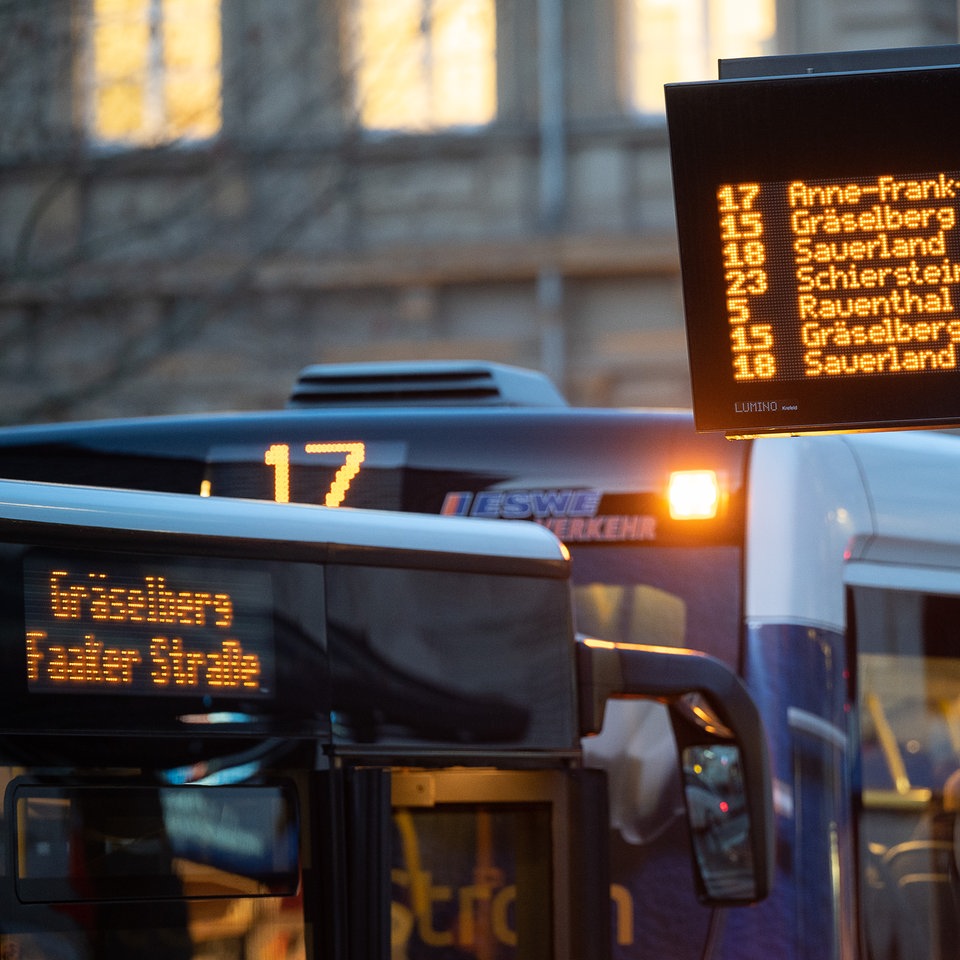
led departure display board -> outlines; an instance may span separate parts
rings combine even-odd
[[[960,67],[944,66],[743,79],[667,86],[666,93],[696,428],[735,436],[960,424],[960,130],[949,114],[960,93]]]
[[[165,557],[149,562],[142,559],[99,559],[92,555],[31,553],[24,559],[25,663],[27,690],[31,693],[111,694],[237,698],[259,698],[273,695],[274,654],[272,630],[273,604],[271,576],[263,571]]]

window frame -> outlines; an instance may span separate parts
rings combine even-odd
[[[223,45],[222,0],[210,0],[211,27],[215,29],[218,51],[216,63],[210,67],[208,79],[216,85],[216,101],[203,107],[213,115],[212,129],[206,133],[192,132],[185,127],[175,130],[167,89],[170,79],[204,69],[193,64],[176,69],[164,62],[162,36],[168,16],[168,0],[138,0],[147,25],[146,56],[142,75],[135,73],[135,85],[142,91],[143,117],[135,129],[119,133],[104,132],[99,113],[98,101],[102,90],[109,82],[98,69],[96,61],[96,39],[101,23],[96,0],[85,0],[82,46],[78,64],[79,112],[84,138],[87,144],[99,150],[131,150],[160,147],[205,145],[220,137],[223,126]]]
[[[638,117],[650,120],[665,120],[665,109],[658,91],[665,83],[717,79],[716,62],[718,58],[755,56],[775,53],[777,33],[777,0],[753,0],[758,6],[764,3],[768,9],[759,16],[769,17],[770,31],[766,36],[746,41],[738,34],[735,48],[727,48],[727,38],[713,27],[717,20],[730,19],[724,15],[721,5],[728,4],[735,18],[742,10],[741,0],[619,0],[622,69],[620,80],[623,103],[626,110]],[[683,34],[673,46],[675,64],[683,75],[662,75],[651,81],[650,89],[644,89],[642,57],[644,49],[661,44],[658,38],[644,42],[641,9],[657,2],[671,7]],[[697,67],[690,66],[689,59],[682,50],[684,37],[693,36],[701,50]],[[678,4],[688,2],[698,5],[703,16],[696,20],[691,31],[691,19]],[[653,101],[659,101],[659,106],[654,109]]]
[[[483,15],[491,17],[489,56],[471,65],[480,68],[481,80],[486,86],[479,99],[489,96],[490,106],[486,115],[459,119],[446,119],[442,106],[438,106],[437,92],[444,76],[434,69],[435,62],[445,59],[432,56],[436,44],[437,14],[449,0],[412,0],[420,9],[420,29],[417,36],[419,52],[404,58],[415,66],[415,75],[410,85],[423,105],[421,115],[395,124],[366,119],[364,101],[366,96],[362,76],[365,64],[369,59],[364,48],[360,22],[363,12],[359,7],[365,2],[380,3],[384,9],[391,5],[391,0],[361,0],[360,4],[350,6],[342,21],[344,61],[344,70],[349,90],[349,106],[352,124],[368,136],[425,135],[440,135],[452,132],[472,132],[486,129],[499,118],[499,92],[497,18],[497,0],[476,0],[487,5]]]

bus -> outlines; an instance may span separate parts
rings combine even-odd
[[[575,636],[567,552],[554,536],[531,525],[494,525],[476,521],[17,481],[0,481],[0,954],[6,960],[161,958],[165,960],[427,960],[573,960],[610,957],[607,778],[583,763],[580,739],[601,728],[607,700],[650,696],[670,705],[676,768],[683,780],[698,888],[708,902],[748,903],[765,896],[773,863],[768,768],[755,705],[734,673],[719,661],[697,653]]]
[[[586,765],[607,771],[610,791],[609,854],[616,901],[611,938],[617,960],[753,960],[896,960],[953,956],[960,938],[954,821],[959,803],[954,772],[960,765],[960,648],[951,631],[960,613],[960,437],[949,432],[915,431],[732,441],[696,430],[687,411],[573,408],[552,385],[532,372],[482,363],[320,365],[304,369],[284,410],[16,427],[0,432],[0,469],[6,476],[180,491],[214,500],[234,496],[489,519],[545,526],[564,542],[571,555],[577,630],[613,641],[682,645],[708,653],[738,672],[758,703],[772,758],[777,867],[772,893],[761,905],[737,911],[702,905],[687,873],[688,837],[669,739],[669,716],[654,703],[622,701],[611,704],[603,733],[582,743]]]

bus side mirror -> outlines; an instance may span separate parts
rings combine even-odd
[[[582,637],[577,644],[581,736],[598,733],[602,727],[605,704],[609,699],[626,698],[656,699],[668,706],[678,749],[698,890],[702,902],[719,905],[748,904],[768,895],[773,876],[774,828],[771,781],[767,751],[758,710],[747,689],[732,669],[713,657],[690,650],[608,642]]]

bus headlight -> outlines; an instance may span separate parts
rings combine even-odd
[[[671,472],[668,488],[668,496],[670,515],[672,519],[683,520],[702,520],[715,518],[718,512],[721,494],[719,481],[716,472],[712,470],[691,470]]]

